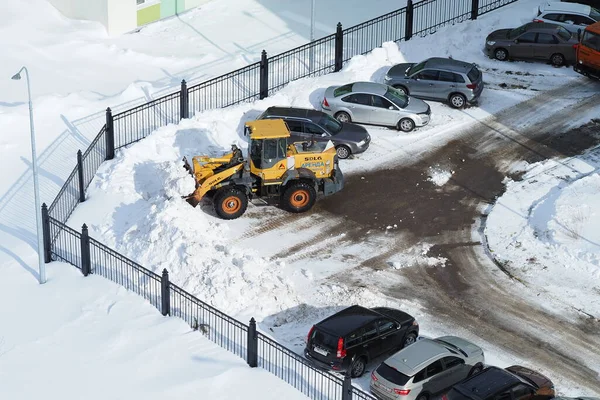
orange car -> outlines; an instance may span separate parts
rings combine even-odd
[[[579,43],[576,50],[576,62],[574,66],[575,71],[584,75],[599,79],[600,79],[600,21],[591,25],[587,26],[585,30],[579,34]]]

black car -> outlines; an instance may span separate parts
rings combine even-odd
[[[419,327],[414,317],[402,311],[390,308],[380,307],[370,309],[358,305],[354,305],[339,312],[314,325],[308,334],[306,347],[304,353],[306,358],[318,367],[343,372],[349,372],[352,377],[358,377],[364,373],[367,363],[374,358],[384,354],[397,351],[415,342],[419,332]]]
[[[494,367],[488,367],[478,374],[472,376],[453,386],[451,390],[446,394],[442,396],[442,400],[543,400],[550,399],[555,397],[554,385],[547,377],[533,370],[520,366],[512,366],[505,369]]]
[[[371,139],[366,129],[362,126],[350,123],[342,123],[327,114],[320,111],[309,109],[289,107],[269,107],[266,111],[261,114],[258,119],[276,118],[280,118],[285,120],[290,130],[291,136],[293,141],[308,141],[312,140],[323,142],[332,141],[336,148],[339,159],[347,159],[350,155],[361,153],[368,149]]]

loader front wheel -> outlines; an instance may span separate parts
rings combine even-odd
[[[248,198],[245,192],[236,188],[225,188],[218,191],[215,195],[213,201],[216,214],[221,218],[230,220],[235,219],[243,215],[247,208],[248,202]]]
[[[317,195],[313,186],[305,182],[298,182],[290,185],[284,192],[282,198],[282,204],[284,208],[291,212],[298,213],[306,212],[312,208],[316,200]]]

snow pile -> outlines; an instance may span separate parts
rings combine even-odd
[[[598,205],[600,201],[600,175],[597,171],[600,164],[598,149],[569,161],[552,160],[532,165],[521,181],[508,181],[506,192],[498,200],[488,217],[486,232],[489,245],[495,258],[526,284],[554,295],[556,299],[592,315],[600,315],[600,238]]]
[[[429,176],[428,180],[437,186],[442,186],[448,182],[454,173],[454,171],[441,168],[440,166],[433,166],[428,169]]]
[[[394,269],[398,269],[421,266],[430,267],[439,266],[444,267],[447,259],[443,257],[433,257],[427,256],[432,246],[431,244],[421,243],[421,244],[414,246],[406,252],[396,255],[393,260],[388,261],[388,264]]]
[[[264,259],[254,250],[229,246],[227,240],[234,234],[227,223],[211,215],[211,209],[193,208],[180,197],[194,191],[194,180],[182,166],[181,154],[209,154],[213,142],[223,147],[231,138],[217,132],[236,132],[225,124],[211,126],[214,135],[207,134],[208,130],[196,125],[193,129],[186,126],[192,123],[186,120],[180,127],[170,126],[162,128],[149,138],[121,152],[115,161],[103,164],[88,192],[89,200],[77,209],[70,221],[78,226],[86,222],[90,229],[90,234],[121,253],[134,256],[135,261],[157,272],[168,269],[174,282],[220,309],[236,314],[248,307],[265,315],[296,304],[293,287],[278,277],[278,264]],[[85,207],[92,208],[99,219],[90,217]],[[264,300],[256,303],[257,297]]]

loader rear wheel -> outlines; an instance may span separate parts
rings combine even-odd
[[[316,200],[317,195],[313,186],[305,182],[298,182],[289,186],[284,192],[282,198],[282,204],[289,212],[299,213],[306,212],[312,208]]]
[[[231,219],[235,219],[243,215],[247,208],[248,202],[248,198],[245,192],[236,188],[226,188],[218,191],[215,195],[213,201],[215,211],[219,217],[230,220]]]

